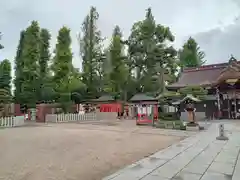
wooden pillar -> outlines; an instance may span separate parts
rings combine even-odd
[[[227,94],[228,108],[228,118],[231,119],[231,107],[230,98],[229,94]]]
[[[236,89],[234,89],[234,98],[235,108],[234,109],[235,113],[234,114],[236,120],[237,118],[237,96]]]
[[[219,90],[217,86],[216,88],[217,101],[218,109],[218,119],[220,117],[221,107],[220,103],[220,99]]]

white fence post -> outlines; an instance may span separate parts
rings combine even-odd
[[[24,116],[15,116],[17,117],[12,116],[10,117],[4,117],[0,118],[0,127],[12,127],[23,126],[24,124]]]
[[[92,113],[78,114],[68,113],[70,114],[47,114],[46,117],[46,122],[54,122],[58,123],[67,122],[77,122],[86,121],[97,120],[97,117],[96,113]]]

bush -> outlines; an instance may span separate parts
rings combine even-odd
[[[179,120],[178,113],[174,112],[164,113],[165,112],[160,112],[159,115],[159,119],[162,120],[172,121]]]
[[[159,123],[156,123],[155,127],[159,128],[170,129],[185,130],[186,130],[186,128],[183,123],[183,122],[179,120],[175,121],[171,121],[163,120],[165,121],[160,120],[160,121],[157,122]]]

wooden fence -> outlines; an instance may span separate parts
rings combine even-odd
[[[85,121],[89,121],[106,120],[112,120],[116,119],[117,115],[116,117],[117,114],[112,112],[92,112],[94,113],[77,114],[47,114],[46,117],[46,122],[75,122],[80,121],[78,122]]]
[[[12,127],[23,126],[25,122],[24,121],[24,116],[12,116],[10,117],[4,117],[0,118],[0,127]]]

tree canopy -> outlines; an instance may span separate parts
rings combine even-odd
[[[82,65],[82,69],[76,68],[73,63],[74,58],[71,47],[72,43],[71,32],[71,28],[64,26],[59,29],[55,47],[52,53],[49,42],[52,42],[51,32],[47,28],[42,28],[37,21],[32,21],[28,27],[20,32],[20,36],[14,62],[14,99],[16,103],[29,105],[27,107],[34,107],[37,103],[54,101],[62,103],[79,102],[84,100],[95,99],[103,95],[108,94],[117,99],[127,101],[133,95],[137,93],[146,93],[154,96],[166,92],[166,84],[176,81],[176,77],[179,67],[196,67],[203,64],[205,55],[195,40],[191,38],[184,44],[182,49],[178,51],[171,45],[175,40],[174,34],[169,27],[157,22],[150,7],[147,9],[144,18],[139,20],[133,24],[130,33],[128,37],[125,36],[120,26],[116,25],[112,30],[112,34],[108,41],[103,37],[98,25],[99,21],[100,15],[95,7],[91,7],[83,20],[78,38],[79,48],[79,53]],[[11,89],[9,71],[6,73],[1,72],[0,88]],[[4,67],[9,67],[6,59]],[[4,48],[1,44],[0,48]]]
[[[24,41],[25,31],[21,31],[20,36],[19,43],[17,49],[15,60],[14,62],[15,66],[14,67],[15,71],[14,88],[15,86],[14,91],[15,103],[23,103],[23,99],[21,98],[22,88],[22,84],[24,79],[23,78],[23,51]]]
[[[162,93],[165,89],[165,83],[168,81],[172,81],[174,77],[174,73],[176,70],[176,59],[177,51],[173,47],[168,45],[169,43],[174,41],[174,37],[172,33],[169,28],[155,22],[155,20],[150,7],[146,12],[145,19],[134,24],[128,41],[129,49],[129,55],[131,67],[132,67],[136,70],[136,74],[135,78],[137,87],[136,86],[137,91],[142,92],[150,92],[155,94]]]
[[[204,57],[205,59],[205,53],[202,51],[201,51],[199,46],[195,40],[191,36],[183,46],[183,48],[179,50],[179,55],[180,65],[182,68],[189,67],[197,67],[202,66],[205,62]]]
[[[4,47],[1,43],[0,45],[0,49],[3,49]],[[2,37],[2,33],[0,31],[0,41]]]
[[[22,69],[22,81],[21,88],[22,92],[21,93],[22,101],[30,107],[35,107],[38,100],[39,80],[39,62],[38,64],[40,57],[40,29],[39,25],[37,21],[32,21],[30,26],[26,29],[24,36],[24,42],[22,54],[22,61],[23,61],[21,69]]]
[[[86,98],[95,98],[97,94],[98,96],[101,89],[100,85],[102,85],[102,67],[104,55],[103,56],[102,45],[103,39],[101,36],[101,31],[98,29],[97,24],[99,17],[99,15],[95,7],[91,7],[89,12],[85,18],[81,28],[81,32],[79,37],[80,53],[82,60],[82,79],[84,84],[86,84],[87,88]]]

